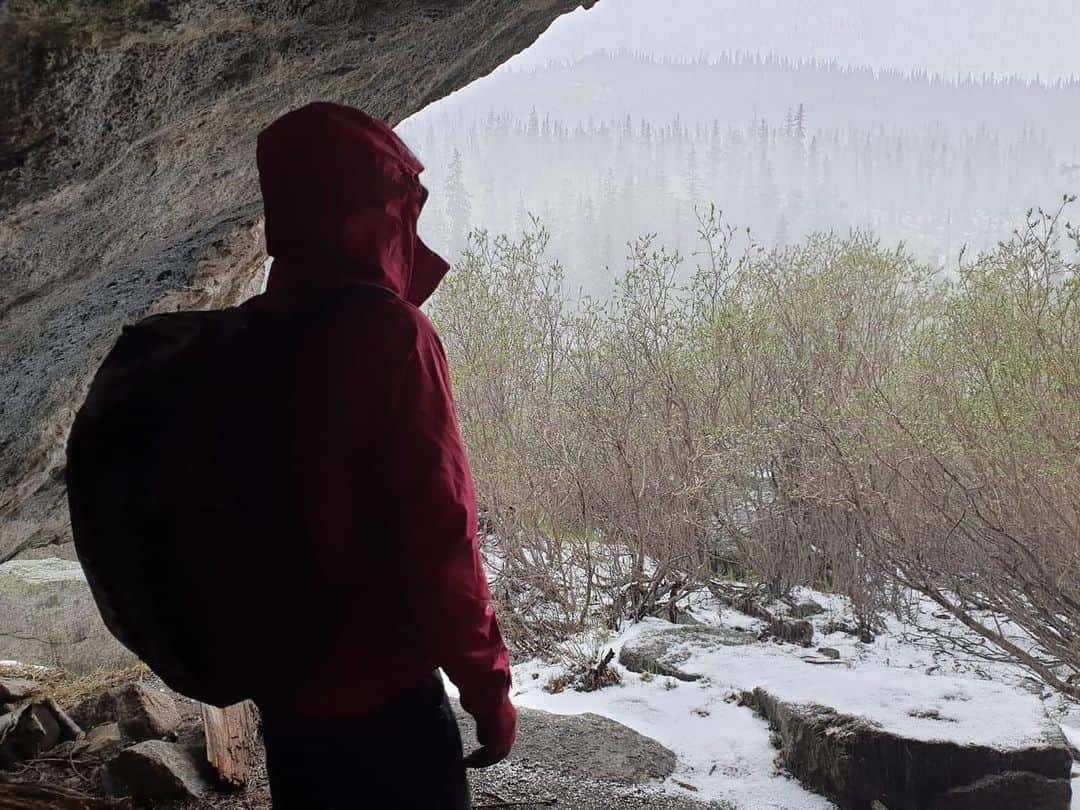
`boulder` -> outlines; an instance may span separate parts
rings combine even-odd
[[[570,777],[593,779],[632,785],[668,778],[675,769],[676,755],[658,742],[613,720],[590,713],[578,715],[558,715],[534,709],[518,708],[518,738],[508,760],[549,769]],[[458,719],[466,752],[476,746],[475,724],[471,717],[454,701],[455,713]]]
[[[91,372],[125,324],[152,310],[220,307],[236,303],[259,290],[265,256],[254,152],[256,133],[281,114],[315,98],[357,105],[392,125],[487,73],[532,43],[556,17],[577,7],[582,0],[400,0],[392,3],[274,0],[131,2],[3,0],[0,45],[0,329],[0,560],[63,544],[71,551],[63,477],[64,441]]]
[[[45,703],[33,703],[16,712],[0,717],[0,767],[8,767],[17,762],[37,756],[55,746],[61,739],[63,731],[56,718]]]
[[[810,622],[805,620],[795,620],[777,616],[771,619],[766,635],[770,635],[781,641],[795,644],[805,647],[809,647],[813,644],[814,630]]]
[[[125,749],[111,762],[106,766],[103,778],[104,785],[112,794],[131,797],[141,802],[179,802],[196,800],[209,790],[210,786],[195,756],[184,747],[178,744],[159,740],[148,740]]]
[[[807,600],[790,605],[788,612],[789,616],[795,619],[807,619],[825,612],[825,608],[814,600]]]
[[[80,674],[101,668],[119,668],[136,664],[137,658],[113,638],[102,621],[79,562],[54,558],[35,560],[12,560],[0,566],[0,658],[61,668]]]
[[[85,700],[72,710],[72,717],[85,728],[115,722],[125,741],[135,741],[165,737],[176,731],[182,721],[174,699],[167,694],[151,688],[142,683],[134,682],[115,687]]]
[[[14,703],[30,697],[40,687],[34,682],[29,680],[13,678],[0,678],[0,703]]]
[[[123,738],[118,723],[107,723],[91,729],[84,738],[75,742],[71,750],[72,755],[76,757],[85,757],[97,759],[105,759],[117,752],[123,747]]]
[[[634,672],[666,676],[689,682],[700,680],[702,675],[685,670],[684,665],[696,651],[753,644],[756,640],[752,634],[733,629],[700,625],[675,625],[648,628],[624,644],[619,654],[619,663],[627,669]]]
[[[164,737],[174,732],[180,726],[181,718],[173,698],[162,692],[152,689],[142,684],[137,683],[125,685],[114,690],[119,730],[126,740],[141,740]]]
[[[742,695],[742,700],[766,718],[775,733],[782,763],[805,784],[834,798],[842,808],[868,808],[876,802],[889,810],[965,810],[969,808],[993,808],[997,810],[1069,810],[1071,758],[1063,737],[1048,730],[1043,739],[1034,739],[1026,744],[999,748],[944,739],[932,740],[911,738],[858,717],[842,714],[825,706],[794,703],[779,698],[761,687]]]

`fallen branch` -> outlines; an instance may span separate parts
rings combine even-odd
[[[41,784],[19,784],[0,781],[0,790],[3,800],[1,806],[7,810],[87,810],[118,810],[130,807],[128,800],[95,797],[77,790]]]

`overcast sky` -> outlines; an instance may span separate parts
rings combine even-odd
[[[834,60],[847,64],[906,69],[920,68],[953,76],[974,73],[1018,74],[1052,80],[1064,76],[1080,76],[1080,0],[752,0],[601,0],[593,9],[564,16],[531,48],[508,63],[526,69],[557,59],[572,58],[602,49],[615,50],[622,48],[686,57],[726,51],[773,53],[789,57]]]

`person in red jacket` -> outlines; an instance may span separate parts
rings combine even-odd
[[[428,194],[418,179],[424,167],[389,127],[357,109],[317,102],[284,115],[259,134],[256,156],[265,209],[267,251],[273,258],[266,291],[244,305],[284,310],[305,308],[319,315],[303,333],[291,364],[291,474],[300,545],[324,573],[321,586],[343,594],[329,649],[313,650],[308,675],[261,702],[269,779],[275,808],[468,808],[467,767],[486,767],[506,757],[515,740],[516,712],[509,699],[510,670],[477,544],[477,513],[468,463],[454,412],[446,357],[435,329],[419,307],[431,295],[449,267],[417,237],[417,221]],[[476,719],[479,748],[466,757],[438,669],[459,687],[462,707]]]

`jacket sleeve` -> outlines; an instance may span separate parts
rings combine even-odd
[[[395,504],[393,521],[406,562],[406,597],[409,609],[426,643],[432,646],[437,662],[460,690],[463,708],[475,717],[489,717],[505,710],[511,679],[508,653],[501,637],[477,543],[477,513],[471,476],[452,401],[446,357],[433,328],[422,315],[414,350],[404,365],[390,413],[394,429],[390,487]]]

